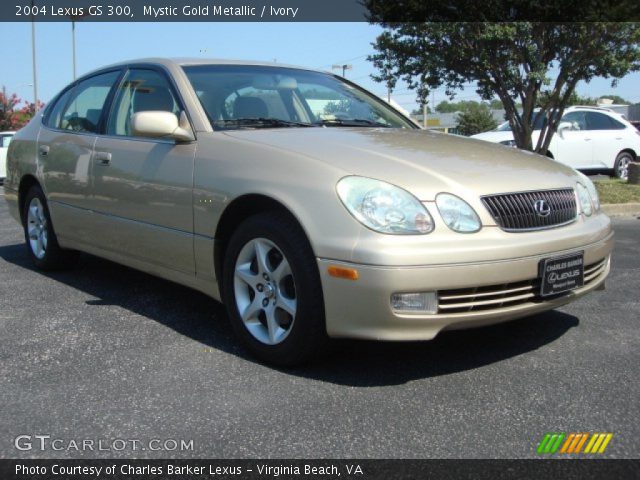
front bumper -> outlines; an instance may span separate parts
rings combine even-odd
[[[473,327],[492,324],[528,316],[564,305],[602,286],[610,270],[610,257],[614,242],[612,231],[606,237],[596,242],[565,250],[510,259],[426,266],[410,266],[396,267],[367,265],[323,259],[317,259],[324,293],[327,332],[329,336],[384,340],[426,340],[434,338],[441,330]],[[584,250],[585,286],[556,297],[542,299],[537,295],[539,262],[544,258],[557,257]],[[449,297],[449,301],[440,300],[437,314],[398,314],[392,310],[390,300],[392,293],[438,291],[442,298]],[[327,271],[330,264],[357,269],[360,277],[356,281],[332,277]],[[452,308],[452,303],[460,302]]]

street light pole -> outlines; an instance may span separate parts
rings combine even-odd
[[[76,43],[75,26],[75,22],[73,19],[71,23],[72,25],[72,59],[73,77],[74,82],[76,79]]]
[[[35,21],[32,12],[31,16],[32,36],[32,54],[33,76],[33,83],[34,105],[34,110],[37,111],[38,107],[38,100],[37,77],[36,47]],[[34,7],[34,0],[31,0],[31,10],[33,13]]]

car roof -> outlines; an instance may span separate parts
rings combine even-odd
[[[565,111],[572,110],[592,110],[605,112],[610,113],[618,113],[613,110],[609,108],[606,107],[592,106],[574,105],[566,108]]]
[[[258,66],[263,66],[285,68],[289,68],[327,73],[329,72],[318,69],[294,65],[285,64],[274,62],[227,59],[205,58],[194,58],[186,57],[174,58],[150,57],[124,61],[105,66],[95,70],[97,72],[105,69],[137,64],[153,64],[168,67],[195,66],[196,65],[235,65]]]
[[[12,135],[16,133],[16,131],[0,131],[0,135],[3,135],[12,134]]]

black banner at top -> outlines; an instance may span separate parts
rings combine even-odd
[[[407,22],[487,21],[496,22],[519,21],[564,22],[627,21],[640,21],[640,2],[632,0],[382,0],[1,0],[0,5],[0,22],[68,22],[74,20],[108,22],[330,22],[376,21],[384,23]]]

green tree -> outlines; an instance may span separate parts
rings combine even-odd
[[[437,112],[442,113],[451,113],[459,110],[458,105],[454,103],[449,102],[445,100],[439,103],[435,108]]]
[[[604,98],[613,100],[614,105],[615,104],[630,105],[634,102],[632,102],[621,97],[617,95],[612,94],[610,95],[602,95],[598,100],[602,99]]]
[[[491,114],[491,110],[487,104],[474,102],[465,105],[463,110],[458,115],[458,129],[461,134],[468,136],[495,129],[497,127],[497,123]]]
[[[423,113],[423,112],[422,108],[414,108],[411,113],[411,115],[422,115]],[[431,107],[427,107],[427,114],[431,114],[433,113]]]
[[[374,74],[370,77],[375,81],[385,83],[387,89],[389,100],[392,92],[396,85],[397,81],[397,77],[393,71],[394,66],[392,52],[385,51],[381,53],[377,66],[380,73],[378,75]]]
[[[469,106],[475,106],[480,104],[475,101],[468,101],[452,102],[444,101],[440,102],[436,107],[436,111],[440,113],[452,113],[461,111],[465,110]]]
[[[582,96],[574,91],[569,97],[567,101],[567,106],[579,105],[586,106],[596,106],[598,99],[586,96]],[[536,108],[545,108],[550,104],[551,100],[551,91],[545,90],[540,92],[537,99],[536,104]]]
[[[369,57],[377,68],[392,55],[394,73],[420,92],[444,86],[450,98],[467,83],[477,84],[477,93],[486,100],[498,97],[503,105],[517,145],[521,148],[546,153],[553,134],[578,82],[598,77],[617,79],[632,71],[640,70],[640,24],[623,22],[613,23],[600,22],[564,24],[536,22],[492,23],[430,22],[416,23],[390,22],[386,20],[397,8],[395,0],[364,0],[370,11],[370,20],[383,26],[385,30],[376,40],[374,47],[379,52]],[[403,18],[424,18],[424,5],[418,1],[403,2]],[[537,144],[533,145],[531,135],[539,116],[542,120],[542,129]],[[548,100],[541,105],[538,98],[543,90],[548,92]],[[584,18],[592,18],[591,12],[585,11]],[[533,112],[537,105],[543,106],[538,112]]]
[[[490,101],[490,108],[493,110],[500,110],[504,109],[504,107],[501,100],[497,99],[494,99]]]

